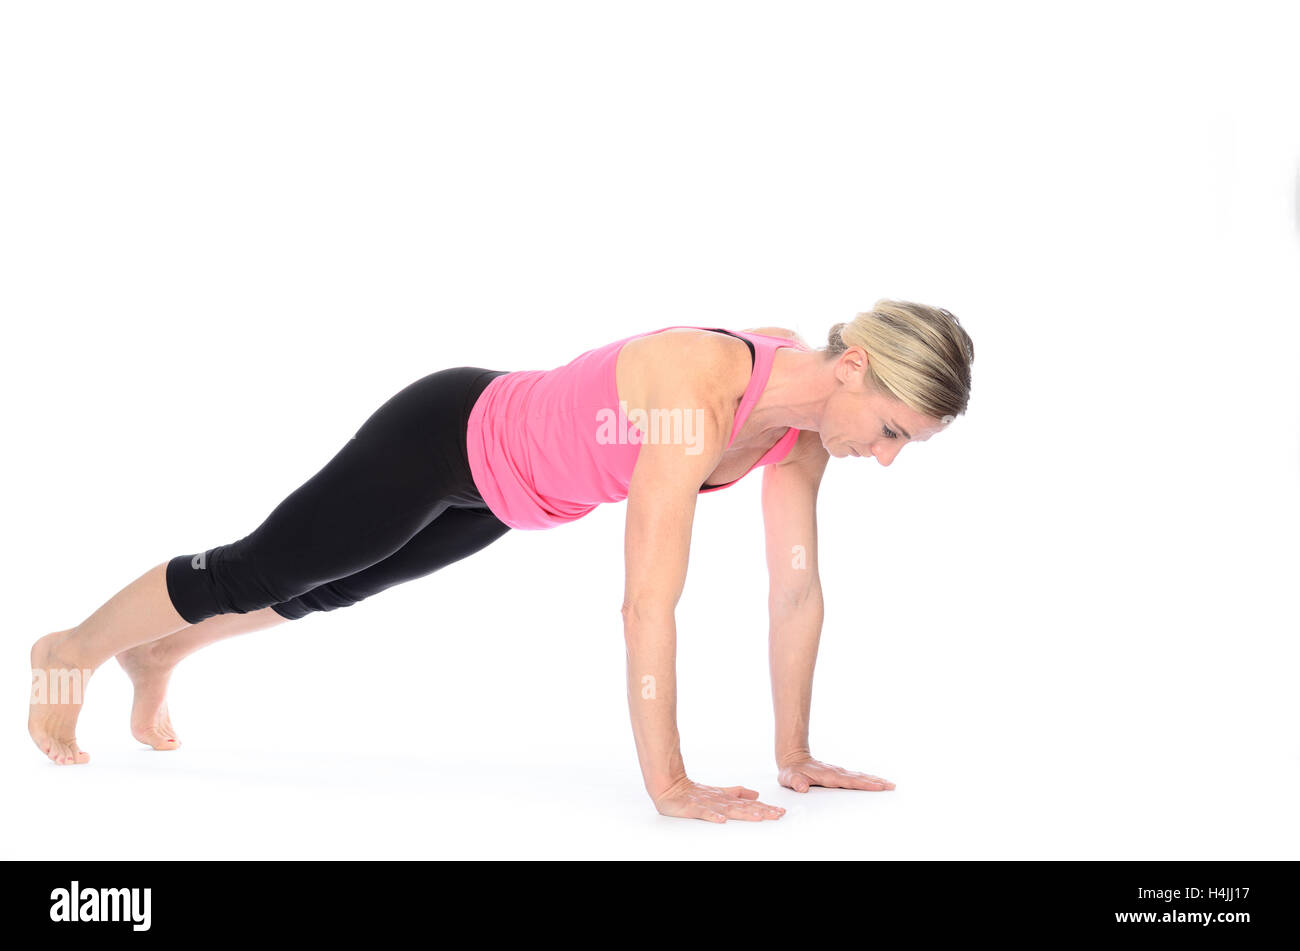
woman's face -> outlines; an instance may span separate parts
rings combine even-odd
[[[883,466],[889,466],[906,443],[923,441],[946,428],[947,422],[915,412],[900,402],[872,388],[866,378],[868,356],[861,348],[851,347],[837,358],[834,369],[837,386],[824,407],[819,432],[823,445],[833,457],[873,457]]]

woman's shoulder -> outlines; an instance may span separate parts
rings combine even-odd
[[[675,327],[634,338],[623,347],[624,351],[647,356],[653,361],[669,357],[673,363],[700,369],[720,369],[722,364],[733,363],[749,368],[750,364],[749,349],[743,341],[734,336],[699,327]]]
[[[623,347],[624,355],[620,357],[621,364],[627,368],[629,376],[652,372],[657,375],[679,375],[705,381],[707,386],[729,396],[737,389],[741,394],[747,388],[754,365],[750,347],[735,336],[700,327],[678,327],[634,338]],[[745,328],[738,333],[789,339],[805,349],[812,349],[794,330],[778,327]]]
[[[753,367],[749,349],[741,339],[699,328],[674,328],[636,338],[622,348],[617,367],[620,393],[644,393],[652,379],[671,388],[716,394],[721,400],[730,400],[746,388]]]

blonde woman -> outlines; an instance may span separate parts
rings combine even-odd
[[[627,685],[633,733],[646,790],[660,814],[716,821],[778,819],[785,810],[759,801],[754,790],[700,784],[688,776],[681,756],[675,714],[675,607],[684,586],[696,500],[763,466],[762,504],[769,569],[770,653],[778,782],[799,792],[818,786],[874,790],[894,789],[887,780],[824,763],[811,756],[808,731],[812,679],[823,614],[816,547],[816,495],[828,458],[871,458],[888,467],[908,443],[927,441],[967,409],[974,348],[970,337],[950,312],[907,301],[881,300],[871,310],[831,329],[826,347],[813,350],[791,331],[773,327],[744,331],[678,325],[629,337],[586,352],[554,370],[508,372],[467,366],[440,370],[409,385],[378,409],[324,468],[286,498],[252,533],[228,544],[170,558],[133,581],[78,626],[41,637],[32,647],[33,688],[28,730],[39,749],[58,765],[88,762],[74,739],[83,683],[105,661],[115,656],[135,684],[132,736],[159,751],[179,747],[164,699],[169,676],[179,659],[217,640],[345,606],[477,552],[510,530],[540,530],[580,519],[598,504],[626,499],[625,582],[621,612],[628,656]],[[803,545],[803,565],[790,556]]]

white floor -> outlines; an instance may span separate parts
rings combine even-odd
[[[630,773],[591,764],[511,765],[417,753],[408,758],[352,751],[332,754],[216,749],[165,755],[129,750],[99,751],[94,765],[68,775],[33,758],[8,774],[22,789],[6,797],[7,807],[27,820],[7,823],[4,858],[115,859],[762,858],[891,859],[1295,859],[1299,843],[1291,791],[1300,770],[1293,758],[1270,770],[1250,771],[1231,759],[1162,764],[1163,770],[1119,760],[1070,769],[1061,764],[1033,770],[988,760],[959,772],[898,764],[898,789],[887,795],[816,790],[804,796],[780,788],[760,769],[728,769],[725,780],[746,783],[789,811],[776,823],[730,822],[723,826],[656,816]]]
[[[219,668],[206,690],[176,674],[173,715],[186,743],[178,752],[156,754],[126,736],[127,685],[117,670],[96,676],[81,735],[93,761],[81,767],[53,767],[15,729],[4,732],[4,857],[90,859],[329,858],[499,858],[1294,859],[1300,852],[1294,797],[1300,765],[1287,721],[1277,719],[1237,733],[1256,713],[1207,703],[1198,713],[1185,706],[1126,726],[1105,716],[1091,735],[1086,720],[1046,703],[1019,716],[1007,705],[963,712],[943,706],[952,730],[931,724],[921,707],[930,701],[885,700],[903,706],[870,716],[870,740],[846,760],[852,737],[845,731],[819,755],[896,781],[897,790],[882,793],[821,790],[802,795],[779,786],[766,766],[762,717],[732,745],[706,741],[734,732],[724,718],[695,718],[684,731],[689,772],[702,782],[748,785],[789,811],[779,822],[710,824],[657,816],[641,789],[624,711],[615,696],[585,719],[562,702],[556,719],[568,739],[548,742],[546,721],[511,726],[520,706],[495,703],[486,684],[477,703],[498,708],[499,719],[476,725],[469,714],[459,722],[434,701],[425,720],[394,729],[381,713],[361,714],[365,701],[320,682],[268,703],[265,720],[251,708],[249,688],[217,686],[259,650],[250,639],[190,660]]]

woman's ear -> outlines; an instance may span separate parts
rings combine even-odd
[[[864,386],[868,385],[867,381],[866,372],[869,362],[869,356],[863,348],[855,346],[850,346],[837,358],[836,375],[838,380],[847,383],[854,379],[860,380]]]

